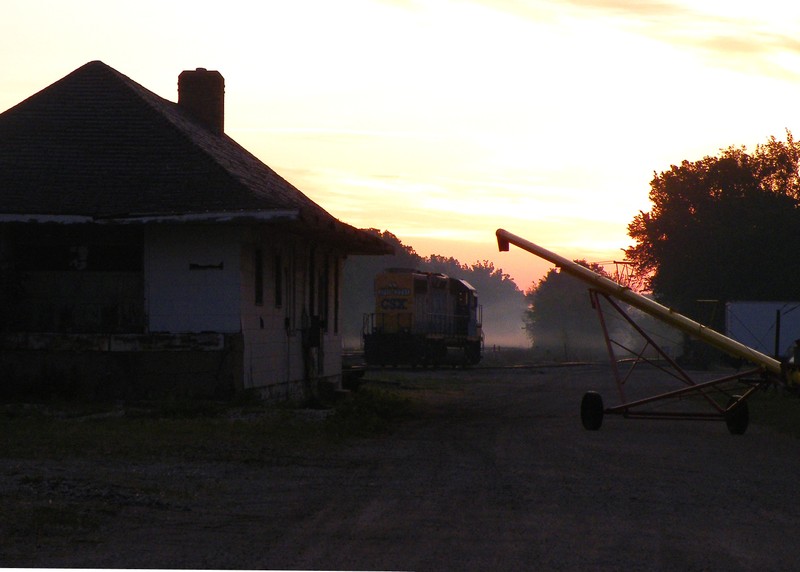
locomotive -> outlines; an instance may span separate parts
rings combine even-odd
[[[365,362],[370,365],[409,365],[435,366],[443,364],[473,365],[481,361],[483,340],[481,323],[482,309],[478,302],[477,291],[468,282],[442,274],[402,268],[391,268],[377,274],[374,281],[375,301],[375,313],[365,315],[363,333]]]

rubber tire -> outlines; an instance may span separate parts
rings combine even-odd
[[[741,435],[746,432],[749,422],[749,411],[748,404],[746,401],[739,404],[736,408],[726,412],[725,419],[729,432],[734,435]],[[736,402],[739,396],[734,396],[729,401],[728,406],[729,406]]]
[[[593,431],[599,430],[602,425],[604,413],[604,408],[602,398],[598,392],[589,391],[583,397],[581,403],[581,419],[583,426],[586,430]]]

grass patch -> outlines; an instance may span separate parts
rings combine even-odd
[[[277,455],[332,445],[356,437],[366,437],[386,431],[395,423],[411,415],[414,409],[411,400],[394,391],[364,387],[350,398],[337,403],[327,410],[311,410],[275,405],[190,402],[173,402],[141,404],[123,409],[110,407],[100,411],[95,405],[83,407],[79,404],[58,406],[7,405],[0,409],[0,453],[6,457],[36,459],[93,458],[111,458],[133,460],[179,458],[183,461],[200,460],[243,462],[266,462]]]
[[[398,392],[379,388],[365,387],[354,394],[352,398],[344,401],[338,406],[334,414],[326,419],[325,428],[326,433],[336,439],[348,438],[353,436],[366,437],[387,431],[395,422],[411,416],[415,410],[414,406],[410,398],[406,396],[401,396]]]
[[[175,467],[192,463],[227,464],[223,471],[249,466],[262,467],[324,462],[332,449],[357,439],[380,436],[416,414],[419,401],[400,390],[366,386],[324,410],[303,409],[286,404],[173,402],[140,404],[123,408],[76,404],[0,405],[0,453],[6,460],[0,493],[0,549],[6,565],[26,567],[37,562],[33,546],[47,554],[79,550],[81,545],[105,542],[105,527],[113,527],[119,518],[126,518],[129,507],[144,515],[149,510],[180,510],[205,496],[204,486],[216,489],[225,485],[206,477],[202,466],[195,477],[190,470],[185,479],[169,480],[153,477],[148,470],[135,470],[136,465]],[[51,470],[64,464],[65,470]],[[111,468],[102,470],[108,461]]]

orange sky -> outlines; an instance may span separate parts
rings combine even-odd
[[[353,225],[390,230],[419,253],[453,256],[466,263],[488,259],[511,274],[524,290],[550,266],[523,252],[497,253],[494,229],[504,227],[567,257],[594,261],[618,259],[629,242],[625,227],[640,209],[649,210],[647,195],[652,174],[685,159],[696,160],[730,145],[754,145],[795,126],[800,95],[800,42],[796,41],[800,8],[785,2],[570,0],[295,0],[291,2],[111,1],[5,0],[0,28],[0,110],[6,109],[89,61],[100,59],[168,100],[177,100],[177,73],[199,67],[219,70],[226,78],[226,132],[336,216]]]

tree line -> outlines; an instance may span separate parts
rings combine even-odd
[[[649,197],[653,205],[651,211],[638,213],[628,227],[628,234],[637,243],[626,250],[626,257],[633,263],[638,274],[646,278],[647,286],[659,300],[688,314],[703,318],[702,301],[716,300],[720,303],[737,300],[781,301],[799,299],[800,265],[796,264],[800,233],[800,147],[788,130],[785,142],[772,137],[749,153],[745,147],[729,147],[716,156],[708,156],[695,162],[686,161],[654,176],[650,184]]]
[[[787,129],[785,141],[772,137],[749,153],[744,146],[721,149],[718,155],[681,163],[654,175],[650,185],[651,210],[637,213],[628,227],[628,234],[635,243],[626,250],[626,260],[632,263],[637,280],[656,300],[720,331],[724,331],[724,307],[726,302],[739,300],[792,301],[800,299],[800,265],[795,263],[800,245],[800,145]],[[554,270],[525,293],[528,306],[524,322],[534,345],[567,356],[591,331],[599,336],[594,313],[583,299],[586,289]]]

